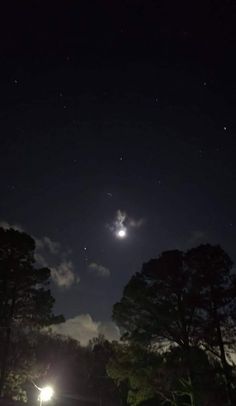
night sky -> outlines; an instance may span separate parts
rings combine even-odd
[[[36,259],[39,266],[48,265],[52,270],[52,290],[56,300],[55,311],[64,314],[68,321],[57,329],[80,339],[83,344],[96,334],[103,333],[109,338],[117,337],[117,332],[111,321],[112,305],[121,298],[122,290],[132,274],[141,269],[142,263],[169,249],[186,249],[204,242],[219,243],[236,260],[235,244],[236,238],[236,174],[235,61],[235,5],[230,1],[199,1],[195,7],[191,2],[155,1],[103,1],[84,4],[74,1],[45,3],[37,1],[25,2],[10,2],[5,6],[1,28],[0,85],[1,92],[0,133],[0,179],[1,185],[0,216],[1,226],[21,228],[36,238]],[[125,239],[115,235],[121,228],[127,231]]]

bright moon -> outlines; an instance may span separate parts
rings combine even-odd
[[[120,238],[125,238],[126,236],[126,231],[123,229],[122,229],[117,232],[117,236]]]

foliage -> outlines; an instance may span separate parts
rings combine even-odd
[[[125,288],[121,301],[113,306],[113,317],[122,331],[122,343],[108,342],[102,335],[92,340],[87,347],[82,347],[78,341],[42,330],[43,327],[62,320],[53,315],[52,308],[54,301],[48,288],[50,273],[48,269],[34,269],[34,241],[27,234],[9,230],[0,230],[0,328],[1,382],[4,382],[4,393],[11,398],[24,401],[28,398],[32,404],[36,400],[33,380],[39,387],[49,382],[54,386],[59,397],[67,394],[79,396],[81,400],[95,402],[107,406],[113,405],[150,406],[218,406],[235,404],[235,378],[233,369],[228,362],[227,351],[235,346],[236,292],[236,277],[232,271],[232,262],[226,253],[218,246],[203,245],[185,253],[175,250],[162,253],[159,258],[151,260],[143,266],[141,271],[133,276]]]
[[[207,344],[211,347],[218,347],[227,382],[226,389],[229,393],[229,367],[225,357],[225,339],[235,335],[235,279],[230,271],[232,267],[232,262],[224,251],[219,247],[213,247],[207,244],[185,253],[176,250],[162,253],[159,258],[151,260],[143,265],[141,272],[135,274],[125,287],[121,301],[115,304],[113,308],[113,318],[122,331],[122,340],[147,346],[165,343],[177,345],[181,352],[182,359],[179,365],[184,365],[186,375],[183,382],[189,382],[189,397],[192,405],[203,405],[208,395],[208,391],[200,389],[205,385],[205,379],[199,379],[199,374],[196,368],[196,356],[201,358],[202,344]],[[229,404],[234,404],[228,398]]]
[[[29,235],[11,229],[7,230],[0,228],[0,319],[1,327],[8,327],[10,323],[14,322],[26,326],[45,326],[63,320],[61,316],[55,317],[52,312],[54,301],[49,289],[50,275],[50,271],[48,268],[36,269],[34,266],[35,261],[34,256],[35,244],[33,239]]]
[[[197,298],[197,293],[189,273],[186,268],[183,254],[179,251],[169,251],[164,253],[157,259],[153,259],[143,265],[142,271],[134,275],[125,287],[121,301],[113,306],[113,318],[117,323],[123,332],[123,339],[128,339],[145,343],[169,341],[181,346],[186,346],[198,339],[198,329],[197,316],[194,312]]]
[[[232,261],[220,246],[212,246],[208,244],[189,250],[186,255],[186,261],[192,272],[192,278],[199,291],[200,300],[197,307],[201,310],[202,336],[208,345],[213,349],[219,347],[217,331],[217,325],[219,324],[223,332],[228,347],[235,343],[236,331],[236,326],[235,322],[236,318],[236,276],[232,269],[233,265]]]
[[[117,344],[114,346],[114,352],[108,364],[107,369],[108,375],[111,376],[121,390],[126,393],[128,403],[133,406],[147,404],[154,402],[155,405],[180,406],[189,406],[193,401],[192,383],[189,378],[188,373],[188,369],[183,354],[180,348],[175,346],[160,352],[157,348],[147,348],[136,343]],[[197,397],[199,404],[206,405],[220,405],[224,404],[225,395],[223,382],[219,374],[218,377],[219,364],[208,359],[207,354],[202,350],[198,348],[192,348],[192,353],[191,355],[194,365],[196,376]]]
[[[100,402],[103,406],[108,405],[119,405],[119,399],[118,392],[113,380],[106,375],[106,365],[112,353],[112,344],[110,343],[101,336],[92,340],[87,347],[82,347],[79,342],[71,338],[45,332],[35,332],[34,337],[30,334],[30,338],[34,343],[35,366],[32,370],[32,375],[38,386],[42,386],[50,381],[54,388],[60,400],[65,395],[78,397],[81,401],[90,402]],[[29,391],[36,392],[31,384]],[[33,399],[33,394],[29,393],[29,397]]]
[[[198,287],[200,299],[198,304],[198,308],[201,312],[202,342],[207,349],[211,351],[220,358],[226,382],[226,387],[228,402],[231,406],[235,401],[233,393],[233,380],[232,369],[227,360],[227,351],[235,344],[236,330],[236,276],[232,269],[233,264],[230,258],[220,246],[212,246],[208,244],[190,250],[186,255],[186,260],[192,272],[194,283]]]
[[[63,321],[63,316],[54,316],[52,310],[54,303],[54,299],[51,294],[49,287],[50,277],[50,270],[46,268],[40,269],[36,269],[34,265],[35,262],[34,257],[35,244],[33,239],[25,233],[19,232],[13,229],[7,230],[0,228],[0,318],[1,340],[0,363],[1,368],[0,381],[0,392],[2,393],[6,379],[8,367],[9,359],[11,355],[12,346],[13,330],[20,330],[24,331]]]
[[[123,344],[123,345],[116,344],[114,347],[114,353],[107,366],[108,375],[115,381],[118,386],[122,388],[122,384],[126,384],[127,390],[127,397],[128,403],[135,406],[146,400],[156,398],[156,394],[152,382],[161,361],[160,357],[138,345]]]

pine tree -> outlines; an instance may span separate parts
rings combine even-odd
[[[34,257],[35,243],[33,239],[25,233],[11,229],[7,230],[0,228],[0,318],[1,340],[0,368],[0,395],[3,394],[5,381],[7,372],[7,367],[12,331],[14,327],[25,329],[40,327],[63,321],[63,316],[54,316],[52,310],[54,301],[49,288],[50,274],[50,270],[46,268],[40,269],[35,268],[35,261]]]

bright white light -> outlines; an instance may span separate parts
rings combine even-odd
[[[126,230],[122,229],[117,232],[117,236],[120,238],[125,238],[126,236]]]
[[[54,394],[54,391],[52,387],[48,386],[45,387],[40,389],[40,393],[39,398],[40,402],[46,402],[51,400]]]

